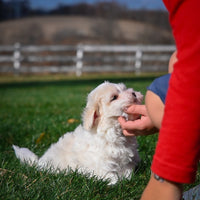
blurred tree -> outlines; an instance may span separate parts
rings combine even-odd
[[[0,1],[0,20],[1,22],[4,18],[4,11],[3,13],[4,9],[4,2],[1,0]]]
[[[95,15],[100,18],[98,19],[96,24],[93,26],[93,30],[96,35],[100,38],[105,38],[103,39],[107,41],[105,42],[112,44],[116,39],[117,38],[123,38],[123,36],[119,26],[118,25],[117,20],[123,18],[123,17],[126,12],[127,8],[121,5],[115,1],[107,2],[103,1],[98,3],[95,5]],[[103,18],[104,20],[101,19]]]
[[[19,18],[23,17],[28,16],[28,15],[30,11],[30,5],[29,0],[14,0],[6,1],[0,0],[0,20],[13,19]]]
[[[120,18],[124,18],[127,14],[128,9],[124,6],[115,1],[108,2],[104,1],[100,2],[95,4],[95,12],[96,16],[106,18],[113,18],[115,19]]]
[[[30,6],[30,0],[22,0],[21,5],[21,10],[23,18],[24,16],[28,16],[31,9]]]

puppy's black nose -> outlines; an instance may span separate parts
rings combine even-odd
[[[135,93],[136,92],[132,92],[132,95],[136,98],[137,97]]]

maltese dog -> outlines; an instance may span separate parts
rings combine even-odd
[[[83,121],[83,125],[79,125],[73,132],[66,133],[59,139],[57,143],[51,145],[41,158],[37,156],[27,148],[23,148],[13,145],[16,156],[21,162],[31,165],[35,165],[39,169],[46,169],[55,172],[62,170],[70,171],[68,169],[78,170],[78,172],[97,176],[99,178],[110,181],[110,185],[116,183],[119,179],[126,178],[130,178],[133,170],[134,170],[140,159],[137,149],[138,146],[136,137],[125,137],[122,132],[118,119],[119,116],[124,116],[127,120],[130,117],[123,111],[132,104],[141,104],[144,96],[139,92],[134,91],[132,88],[127,89],[123,83],[116,84],[108,82],[104,82],[89,93],[87,100],[87,104],[82,116]]]

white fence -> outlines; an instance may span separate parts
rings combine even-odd
[[[144,72],[167,71],[168,62],[171,54],[175,49],[175,45],[152,45],[148,46],[140,45],[136,45],[132,46],[128,45],[86,45],[70,46],[58,45],[36,46],[29,45],[25,46],[18,44],[7,46],[0,46],[0,73],[15,73],[19,74],[24,73],[74,73],[78,76],[85,72],[135,72],[137,73]]]

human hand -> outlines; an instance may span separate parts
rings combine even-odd
[[[132,115],[138,115],[142,116],[140,118],[133,121],[126,121],[123,117],[119,117],[118,120],[122,128],[124,136],[131,136],[148,135],[153,134],[157,132],[158,130],[153,124],[151,120],[148,115],[145,105],[131,105],[126,111],[127,114]]]
[[[177,56],[177,51],[175,51],[171,56],[169,61],[168,68],[168,73],[172,73],[174,68],[174,64],[178,61]]]

